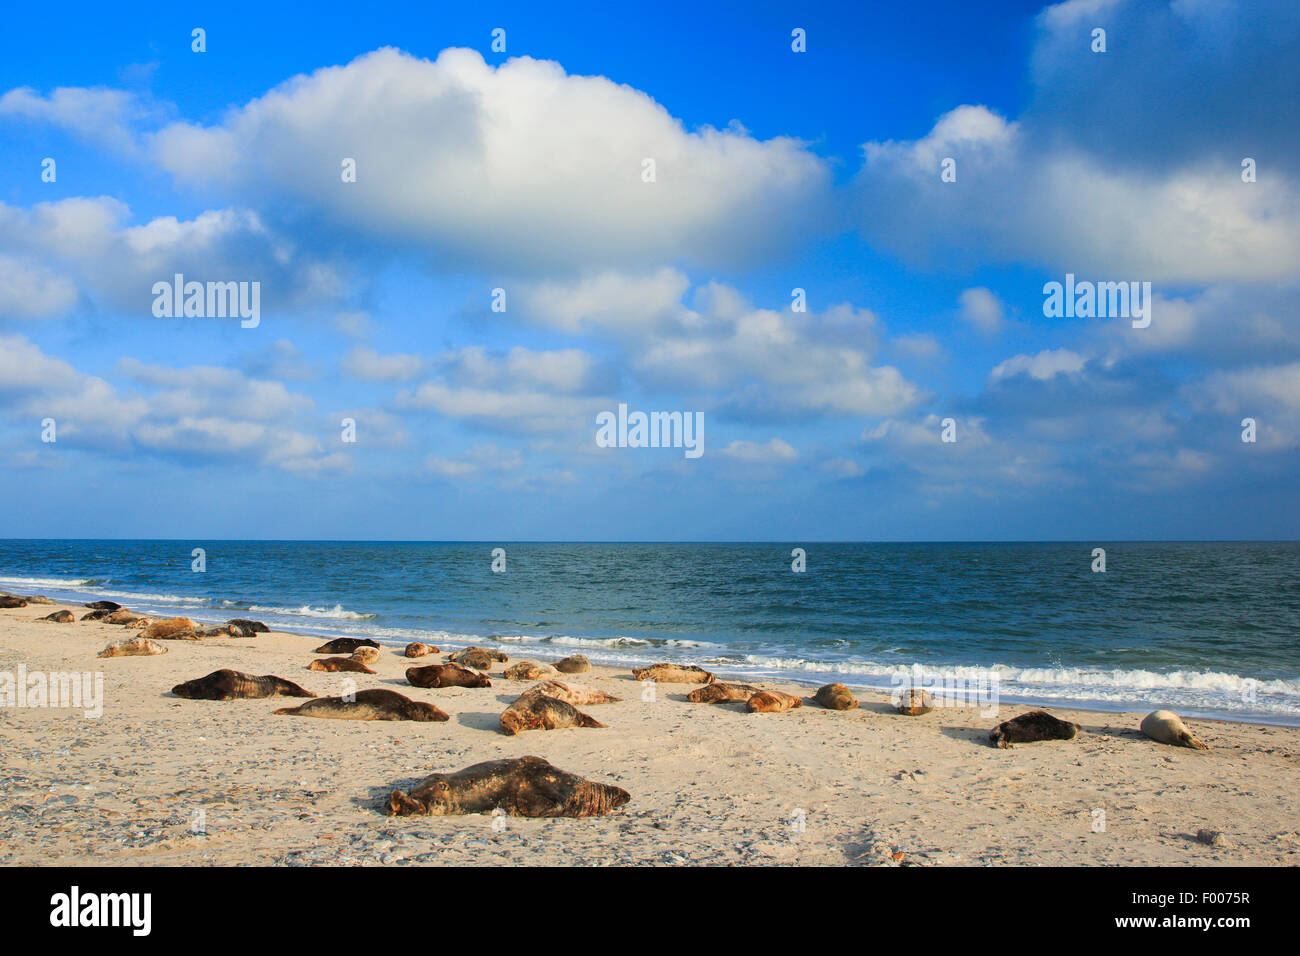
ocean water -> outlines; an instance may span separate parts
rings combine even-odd
[[[1188,715],[1300,725],[1300,543],[1029,543],[805,544],[807,572],[792,572],[791,544],[527,543],[2,540],[0,544],[0,589],[87,601],[109,596],[138,611],[186,615],[205,623],[252,616],[278,629],[323,635],[369,636],[387,645],[422,640],[448,648],[480,643],[501,646],[515,657],[581,652],[597,663],[619,666],[663,660],[698,663],[724,675],[891,689],[901,673],[920,665],[923,681],[955,682],[994,672],[1001,699],[1119,711],[1164,706]],[[1107,549],[1107,572],[1091,571],[1093,547]],[[191,570],[191,548],[206,548],[206,572]],[[493,547],[506,549],[505,573],[491,571]]]

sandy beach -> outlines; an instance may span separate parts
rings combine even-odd
[[[782,714],[748,714],[740,704],[687,703],[690,686],[662,684],[649,702],[630,673],[598,668],[573,680],[623,698],[622,702],[582,708],[608,727],[502,734],[498,715],[530,682],[505,680],[494,665],[492,688],[419,689],[404,680],[407,666],[444,661],[446,654],[410,662],[399,647],[383,647],[374,676],[306,671],[321,637],[282,633],[167,642],[167,655],[98,659],[98,651],[136,631],[102,622],[46,623],[36,619],[65,606],[81,618],[83,607],[55,604],[0,610],[0,672],[90,672],[103,674],[103,715],[45,707],[0,707],[0,863],[50,865],[700,864],[917,865],[1064,864],[1295,865],[1300,855],[1300,729],[1188,719],[1189,728],[1212,748],[1206,752],[1159,745],[1138,733],[1141,715],[1051,710],[1083,726],[1079,738],[996,749],[986,743],[989,728],[1032,707],[1004,704],[994,718],[970,708],[941,708],[915,719],[894,713],[885,694],[861,696],[858,710],[826,711],[811,700],[812,688],[765,684],[805,698],[804,707]],[[610,816],[576,819],[511,819],[497,832],[489,816],[389,817],[385,797],[435,771],[453,771],[481,761],[528,754],[543,756],[562,769],[628,789],[632,802]],[[176,698],[170,687],[221,668],[285,677],[323,696],[342,693],[344,677],[436,704],[451,716],[445,723],[339,721],[272,716],[293,699],[199,701]],[[1216,846],[1196,840],[1202,828],[1225,833]]]

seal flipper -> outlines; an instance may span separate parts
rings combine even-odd
[[[404,792],[399,790],[395,790],[390,793],[389,800],[389,815],[415,815],[427,813],[427,809],[424,805],[413,799]]]

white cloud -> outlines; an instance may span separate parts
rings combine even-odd
[[[965,290],[959,295],[960,317],[983,334],[992,335],[1000,331],[1004,320],[1005,311],[1002,303],[992,291],[982,286]]]
[[[59,87],[44,97],[28,86],[10,90],[0,97],[0,118],[19,119],[47,124],[67,130],[98,144],[128,154],[138,153],[136,128],[143,121],[160,119],[166,113],[163,107],[128,91],[105,88]]]
[[[380,355],[375,349],[365,346],[356,346],[340,362],[340,369],[349,376],[366,381],[379,382],[403,382],[412,380],[422,372],[426,363],[420,356],[413,354],[398,354]]]
[[[110,197],[78,198],[20,208],[0,203],[0,255],[10,252],[41,263],[41,271],[34,274],[46,306],[62,305],[65,312],[75,302],[74,283],[95,299],[151,320],[154,282],[170,282],[178,271],[188,280],[255,281],[262,283],[262,309],[311,303],[341,295],[346,279],[339,266],[299,252],[293,243],[271,232],[256,213],[231,209],[205,211],[189,221],[165,215],[134,226],[129,224],[130,210],[124,203]],[[0,284],[5,270],[0,262]]]
[[[524,308],[531,317],[561,331],[572,333],[594,330],[628,334],[644,333],[658,325],[678,319],[683,311],[681,303],[690,285],[690,279],[677,269],[664,268],[648,275],[632,274],[610,271],[572,281],[547,280],[526,287],[523,297]]]
[[[30,422],[55,419],[58,447],[82,448],[129,458],[138,448],[212,463],[236,460],[245,465],[266,465],[301,473],[315,474],[349,468],[351,459],[340,451],[327,453],[321,440],[302,429],[320,426],[310,414],[315,406],[309,397],[289,392],[281,382],[251,379],[236,370],[210,366],[179,368],[149,365],[128,357],[117,364],[118,373],[146,389],[144,394],[125,394],[105,379],[80,372],[69,363],[48,355],[22,336],[0,337],[0,410]]]
[[[828,166],[794,139],[758,141],[737,127],[689,132],[650,96],[602,77],[567,75],[559,64],[520,56],[494,69],[472,50],[447,49],[433,62],[387,48],[288,81],[230,112],[214,127],[179,122],[163,129],[151,140],[157,161],[179,179],[266,201],[267,208],[292,206],[361,233],[422,245],[448,263],[490,263],[496,268],[584,268],[671,260],[732,265],[781,247],[815,217],[829,184]],[[357,161],[357,182],[341,183],[340,163],[346,156]],[[642,162],[654,159],[658,181],[642,182]]]
[[[1026,375],[1040,381],[1045,381],[1058,375],[1078,373],[1083,370],[1087,362],[1086,356],[1063,348],[1054,350],[1044,350],[1032,356],[1023,354],[1017,355],[1002,362],[995,367],[990,374],[990,382],[995,383],[1019,375]]]
[[[735,440],[719,451],[721,455],[744,462],[768,464],[795,461],[799,456],[797,450],[786,442],[778,438],[773,438],[764,443],[742,440]]]
[[[426,458],[424,464],[426,470],[440,477],[449,478],[470,478],[490,472],[498,473],[518,471],[523,465],[523,457],[519,449],[504,449],[494,445],[476,446],[460,458],[454,458],[432,455]]]
[[[64,276],[56,274],[39,263],[0,254],[0,317],[13,318],[43,318],[63,315],[72,310],[77,301],[76,285]]]
[[[1271,280],[1300,275],[1300,188],[1279,169],[1267,185],[1242,183],[1236,160],[1206,158],[1191,164],[1150,168],[1126,167],[1099,160],[1075,146],[1035,139],[1034,132],[978,106],[962,106],[939,118],[929,135],[914,142],[865,143],[865,165],[857,181],[862,228],[872,240],[909,258],[926,260],[950,256],[1036,263],[1052,269],[1111,280],[1182,281]],[[941,182],[938,160],[949,155],[957,161],[957,181]]]

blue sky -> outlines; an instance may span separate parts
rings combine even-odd
[[[817,5],[491,6],[477,10],[327,5],[311,16],[237,3],[177,13],[120,7],[17,8],[0,44],[0,477],[7,536],[514,539],[1064,539],[1296,537],[1300,346],[1295,304],[1300,253],[1300,14],[1289,3],[1075,1],[1056,5]],[[623,403],[634,410],[702,412],[705,454],[688,460],[678,448],[598,448],[595,415]],[[1150,282],[1150,326],[1121,317],[1045,318],[1043,285],[1071,274],[1095,282]],[[259,283],[261,320],[154,316],[152,286],[178,272],[190,280]],[[806,30],[807,52],[791,51],[792,29]],[[791,310],[793,288],[805,289],[808,311]],[[206,30],[206,52],[191,51],[193,28]],[[339,176],[343,158],[356,160],[356,183]],[[506,52],[491,50],[493,28],[505,29]],[[356,420],[356,442],[343,441],[342,419]]]

